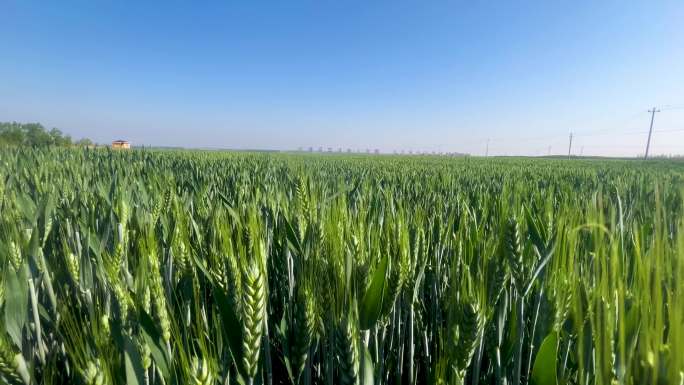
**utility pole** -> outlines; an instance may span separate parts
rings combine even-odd
[[[569,136],[569,144],[568,155],[568,159],[570,159],[571,153],[572,144],[573,136],[572,131]]]
[[[660,112],[660,110],[656,110],[654,106],[651,110],[647,110],[652,114],[650,125],[648,137],[646,147],[644,159],[647,159],[648,157],[653,127],[655,112]]]
[[[488,151],[490,139],[487,139],[486,146],[485,158],[486,157],[488,157]]]
[[[548,146],[548,151],[547,155],[550,156],[551,154],[551,146]]]

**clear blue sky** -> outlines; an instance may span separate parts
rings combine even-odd
[[[487,138],[491,138],[490,154],[539,154],[567,152],[568,131],[589,134],[576,137],[575,148],[585,154],[632,155],[642,152],[652,104],[665,107],[656,117],[653,153],[684,153],[684,1],[664,1],[284,1],[50,1],[0,0],[0,121],[38,121],[49,127],[56,126],[75,137],[87,136],[102,143],[121,137],[138,144],[204,147],[293,149],[312,146],[361,149],[484,152]]]

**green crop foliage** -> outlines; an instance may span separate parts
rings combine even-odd
[[[142,384],[146,385],[215,384],[382,385],[396,384],[597,385],[684,384],[684,163],[673,161],[498,159],[254,153],[6,147],[0,150],[0,382],[12,384]]]

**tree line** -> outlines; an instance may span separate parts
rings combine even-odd
[[[39,123],[0,122],[0,145],[41,147],[52,146],[56,146],[67,147],[76,145],[79,146],[86,146],[94,144],[90,139],[85,138],[74,141],[70,135],[64,133],[56,127],[49,130]]]

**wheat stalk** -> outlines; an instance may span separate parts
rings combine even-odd
[[[259,363],[259,354],[262,337],[263,319],[265,315],[265,286],[263,274],[255,262],[252,262],[246,270],[244,274],[243,287],[243,305],[242,309],[243,331],[243,364],[247,375],[252,381],[256,376]]]
[[[358,333],[354,325],[349,319],[345,317],[339,323],[335,340],[339,367],[339,380],[341,385],[354,385],[358,384],[359,370],[359,358]]]

